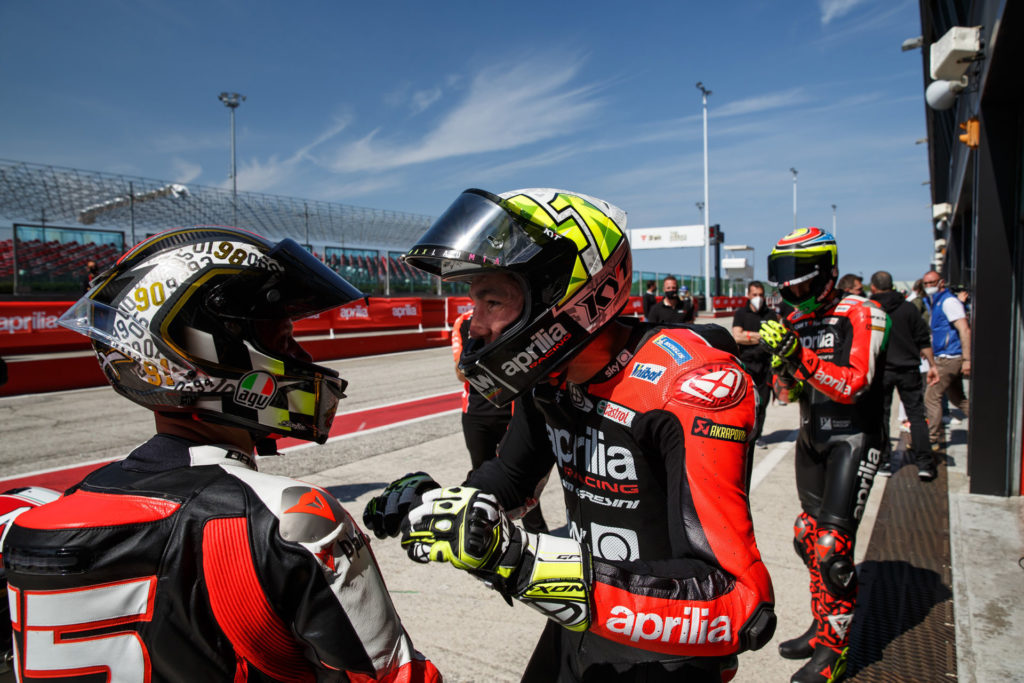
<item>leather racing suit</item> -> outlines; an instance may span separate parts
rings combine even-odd
[[[395,611],[365,537],[337,500],[324,490],[291,479],[257,472],[249,455],[219,446],[198,446],[172,436],[157,435],[122,460],[94,471],[57,501],[21,514],[9,528],[3,548],[10,586],[17,662],[22,680],[59,677],[63,680],[93,680],[91,674],[106,672],[111,681],[440,681],[436,668],[415,651]]]
[[[587,384],[540,384],[517,402],[511,427],[497,457],[470,475],[466,484],[494,494],[506,509],[514,509],[532,496],[537,482],[555,465],[561,478],[570,534],[591,555],[590,628],[580,634],[564,629],[550,620],[523,680],[536,671],[561,671],[560,681],[604,673],[622,678],[626,671],[643,676],[669,671],[710,680],[728,680],[735,671],[735,652],[761,647],[772,635],[775,624],[772,584],[756,545],[745,486],[745,462],[755,419],[755,387],[733,354],[712,346],[708,339],[736,350],[731,336],[718,326],[662,327],[621,318],[615,322],[633,327],[627,345]]]
[[[783,322],[799,336],[801,345],[787,363],[784,372],[806,385],[800,397],[801,424],[796,446],[796,482],[802,510],[794,525],[794,547],[810,572],[811,606],[817,632],[810,645],[823,644],[839,652],[846,645],[857,594],[857,580],[854,564],[855,535],[879,466],[884,437],[882,407],[886,344],[888,340],[889,318],[879,306],[866,298],[850,295],[833,301],[809,315],[795,310]]]

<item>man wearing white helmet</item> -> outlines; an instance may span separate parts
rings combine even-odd
[[[416,652],[395,611],[365,537],[341,504],[327,491],[298,481],[257,472],[254,452],[275,453],[274,438],[285,435],[323,444],[346,383],[333,370],[316,364],[292,336],[292,321],[351,302],[363,295],[290,239],[274,244],[246,231],[221,226],[174,229],[140,243],[94,280],[89,292],[60,319],[60,324],[89,336],[105,373],[117,393],[156,412],[157,434],[123,459],[96,470],[54,502],[25,512],[8,526],[2,554],[13,596],[11,603],[19,679],[101,674],[114,681],[246,681],[441,680],[433,665]]]
[[[509,600],[517,598],[550,618],[522,680],[729,680],[735,672],[737,652],[762,647],[775,627],[771,581],[756,546],[744,483],[746,448],[754,423],[754,386],[734,356],[736,346],[726,331],[716,326],[665,327],[620,316],[629,296],[632,270],[623,211],[599,199],[562,190],[530,189],[496,195],[480,190],[466,190],[403,258],[410,264],[448,280],[468,281],[476,311],[459,365],[467,379],[495,405],[516,401],[512,422],[497,456],[472,473],[463,486],[442,488],[423,472],[401,478],[368,504],[363,520],[380,536],[402,534],[402,543],[414,561],[447,561],[487,582]],[[512,522],[553,464],[560,475],[571,538],[528,532]]]

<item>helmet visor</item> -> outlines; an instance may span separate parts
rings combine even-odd
[[[771,284],[779,288],[799,284],[812,279],[822,273],[827,273],[831,267],[831,256],[827,253],[804,255],[799,255],[787,253],[771,254],[768,261],[768,279]]]
[[[501,198],[479,190],[467,190],[461,194],[403,258],[408,264],[444,278],[448,278],[470,273],[488,267],[507,267],[527,262],[539,252],[543,246],[554,239],[554,235],[546,235],[542,229],[515,218],[499,204]]]
[[[296,320],[344,305],[365,295],[339,275],[317,259],[293,239],[285,239],[273,247],[263,259],[229,278],[211,291],[207,298],[207,305],[213,314],[235,318],[258,319],[286,319]]]

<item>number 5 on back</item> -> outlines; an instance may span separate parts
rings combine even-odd
[[[22,633],[23,652],[17,665],[23,677],[39,677],[54,678],[92,674],[107,674],[109,683],[141,683],[151,680],[149,655],[139,634],[132,630],[88,636],[86,632],[152,620],[156,581],[156,576],[111,583],[63,590],[47,591],[8,589],[14,631]]]

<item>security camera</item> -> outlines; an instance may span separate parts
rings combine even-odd
[[[936,80],[927,86],[925,94],[927,104],[933,109],[939,111],[949,110],[954,104],[959,93],[965,89],[967,84],[967,78],[965,75],[960,82],[956,81]]]

